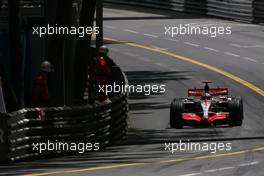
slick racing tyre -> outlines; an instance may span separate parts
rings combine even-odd
[[[182,115],[184,108],[184,103],[183,105],[182,99],[178,98],[175,98],[171,104],[170,109],[170,126],[173,128],[181,129],[183,126],[182,119]]]
[[[234,98],[228,102],[229,114],[229,122],[230,126],[241,126],[243,121],[243,104],[242,97],[238,97]]]

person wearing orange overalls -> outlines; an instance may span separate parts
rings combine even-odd
[[[98,96],[99,101],[102,102],[110,101],[106,94],[103,92],[99,92],[99,87],[101,87],[105,86],[110,83],[110,78],[111,70],[108,63],[107,63],[106,59],[108,55],[109,50],[108,49],[106,46],[101,46],[98,51],[98,55],[96,56],[95,67],[95,74],[96,84]]]
[[[40,67],[40,71],[33,83],[32,92],[32,105],[36,107],[45,107],[48,105],[49,99],[50,98],[49,95],[48,83],[47,78],[48,74],[54,71],[53,66],[49,61],[45,61],[41,63]]]

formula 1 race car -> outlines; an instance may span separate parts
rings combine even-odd
[[[201,82],[205,84],[204,88],[194,89],[188,89],[188,98],[175,98],[171,104],[170,111],[170,124],[172,128],[181,128],[184,126],[198,126],[203,127],[220,125],[241,126],[243,119],[243,104],[242,97],[228,97],[228,88],[210,88],[208,83],[213,83],[209,80],[205,80]]]

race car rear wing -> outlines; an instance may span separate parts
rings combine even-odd
[[[212,88],[209,90],[209,94],[212,96],[227,96],[228,94],[228,89],[226,88]],[[188,89],[188,96],[194,96],[198,97],[203,95],[204,93],[204,89]]]

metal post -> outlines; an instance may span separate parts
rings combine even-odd
[[[9,31],[9,55],[11,62],[12,66],[11,71],[11,78],[12,86],[14,89],[16,97],[18,101],[19,106],[18,108],[24,107],[24,79],[23,64],[20,43],[21,45],[21,37],[19,11],[19,1],[15,0],[8,0],[8,11]]]
[[[2,113],[6,113],[7,111],[6,112],[6,107],[5,103],[4,96],[2,88],[2,79],[0,76],[0,112]],[[1,144],[1,140],[0,142]]]
[[[99,27],[99,33],[96,37],[96,47],[97,49],[101,46],[103,45],[103,0],[97,0],[96,9],[96,26]]]

